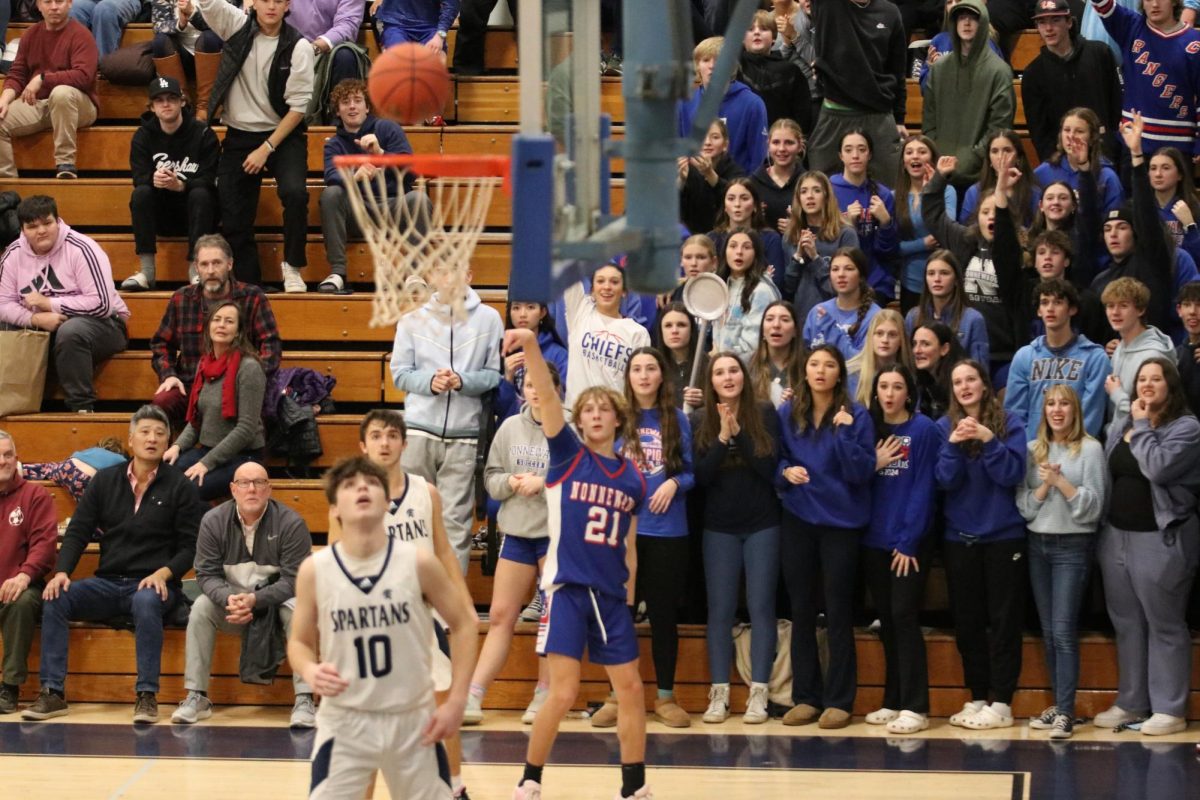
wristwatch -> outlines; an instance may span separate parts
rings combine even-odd
[[[444,40],[446,39],[448,35],[447,31],[443,30],[439,30],[438,29],[437,34],[440,38]]]

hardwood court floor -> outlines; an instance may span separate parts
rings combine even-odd
[[[647,750],[648,778],[657,798],[855,800],[859,798],[1010,800],[1121,798],[1185,799],[1199,797],[1200,771],[1196,729],[1166,741],[1149,741],[1134,732],[1112,733],[1083,726],[1072,741],[1053,745],[1022,724],[1000,732],[961,732],[938,719],[933,729],[917,737],[893,737],[859,722],[834,736],[810,728],[784,728],[775,720],[763,726],[744,726],[735,717],[723,726],[696,725],[679,732],[651,723]],[[286,708],[218,707],[212,719],[194,727],[174,726],[165,721],[172,709],[163,705],[164,723],[136,727],[129,723],[131,705],[73,704],[68,717],[44,723],[0,722],[0,768],[5,776],[0,798],[150,798],[154,800],[303,798],[307,792],[312,731],[288,731]],[[619,784],[619,755],[614,732],[593,730],[582,720],[567,720],[546,771],[546,800],[609,800]],[[463,730],[464,775],[474,800],[506,800],[520,772],[528,729],[520,724],[517,713],[490,713],[484,726]],[[377,797],[388,797],[381,784]]]

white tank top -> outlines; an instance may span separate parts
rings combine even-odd
[[[384,523],[389,536],[395,538],[399,541],[412,543],[427,550],[430,554],[434,554],[433,539],[433,513],[429,484],[422,476],[406,473],[405,490],[400,497],[391,499]]]
[[[433,635],[430,613],[423,598],[416,569],[417,551],[388,538],[383,564],[375,575],[352,574],[342,556],[340,542],[313,554],[316,579],[320,659],[333,664],[350,686],[337,697],[324,698],[321,703],[345,710],[396,712],[432,703],[432,681],[429,643]]]

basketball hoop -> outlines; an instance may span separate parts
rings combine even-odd
[[[400,318],[425,304],[435,292],[457,317],[463,317],[471,258],[486,220],[495,187],[500,184],[509,193],[509,161],[508,157],[379,154],[336,156],[333,163],[342,178],[352,213],[369,247],[376,268],[371,327],[393,326]],[[405,186],[410,181],[417,193],[406,197]]]

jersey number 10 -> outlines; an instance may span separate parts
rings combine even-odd
[[[592,506],[588,513],[588,521],[584,531],[584,542],[599,544],[606,544],[611,547],[617,547],[619,539],[621,511],[611,511],[611,527],[610,523],[610,510],[602,506]]]
[[[391,642],[390,637],[383,635],[375,635],[368,638],[357,637],[353,640],[357,656],[359,676],[362,680],[368,677],[380,678],[387,675],[392,671]]]

